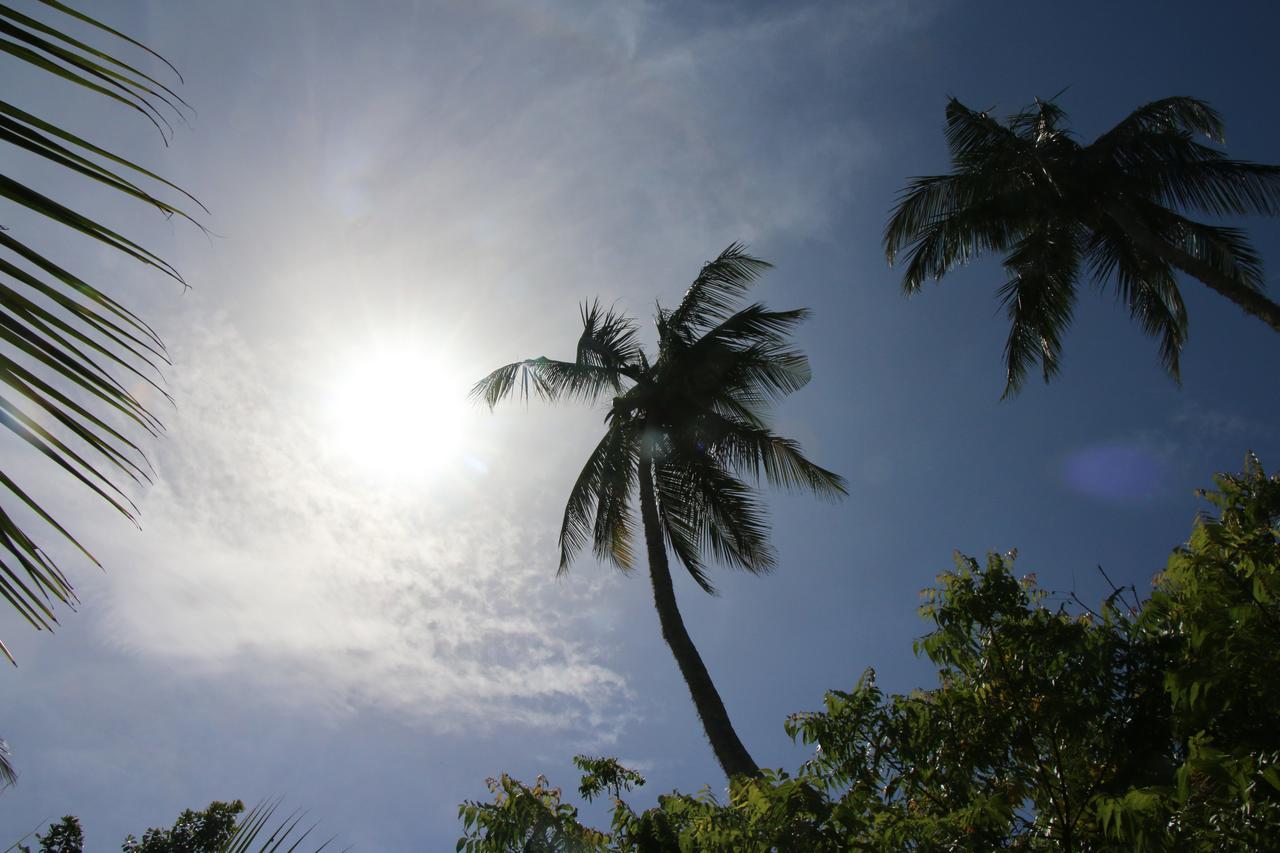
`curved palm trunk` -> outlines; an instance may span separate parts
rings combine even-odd
[[[743,775],[757,777],[761,775],[759,769],[737,736],[720,697],[699,654],[686,629],[677,606],[658,515],[654,491],[652,461],[642,455],[639,468],[641,512],[656,610],[659,617],[663,637],[673,654],[686,683],[715,755],[728,777]]]
[[[1107,205],[1106,212],[1129,236],[1138,247],[1145,251],[1162,258],[1183,272],[1197,279],[1250,314],[1260,319],[1276,331],[1280,333],[1280,306],[1261,293],[1243,285],[1187,252],[1159,238],[1143,225],[1136,216],[1119,204]]]

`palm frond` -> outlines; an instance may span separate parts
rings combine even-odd
[[[744,245],[732,242],[716,259],[705,264],[674,310],[659,313],[658,325],[664,348],[669,338],[689,344],[697,334],[723,321],[732,311],[738,298],[745,294],[755,280],[772,265],[748,254]]]
[[[146,483],[150,467],[130,429],[154,436],[162,429],[159,421],[133,389],[142,386],[166,400],[158,369],[169,360],[155,331],[104,292],[31,247],[27,236],[0,229],[0,412],[0,424],[128,518],[133,519],[137,509],[118,482]],[[166,138],[172,127],[165,113],[182,118],[189,107],[173,90],[131,63],[0,2],[0,51],[66,82],[115,101],[145,116]],[[108,187],[162,213],[195,221],[183,208],[160,197],[171,190],[203,210],[195,197],[150,171],[14,104],[0,101],[0,145],[32,155],[67,172]],[[88,551],[12,478],[0,472],[6,508],[0,511],[0,595],[37,629],[54,626],[53,602],[75,605],[74,590],[65,576],[7,509],[12,499],[93,560]],[[158,255],[114,229],[8,175],[0,174],[0,199],[130,257],[181,283],[179,272]],[[53,0],[40,0],[44,7],[155,55],[148,49],[102,22]]]
[[[0,198],[5,198],[33,212],[38,213],[59,224],[83,234],[162,272],[180,283],[185,283],[178,271],[167,262],[147,249],[109,228],[87,217],[20,183],[0,175]]]
[[[572,488],[565,509],[559,541],[561,554],[559,568],[560,575],[566,572],[575,555],[589,541],[594,543],[597,552],[627,571],[633,564],[631,546],[633,531],[628,503],[638,457],[638,439],[630,423],[615,420],[592,452]]]
[[[613,439],[609,453],[603,457],[596,486],[596,508],[593,541],[595,554],[598,559],[610,562],[618,569],[627,572],[634,568],[634,519],[631,507],[631,496],[636,484],[640,441],[644,438],[637,436],[632,425],[625,422],[616,422],[610,430]]]
[[[989,164],[1000,159],[1015,159],[1026,150],[1026,142],[1018,136],[1016,132],[987,113],[973,110],[952,96],[948,101],[945,111],[945,136],[954,163],[959,166],[977,162]]]
[[[1062,132],[1059,128],[1068,119],[1065,110],[1052,99],[1044,100],[1037,99],[1034,105],[1009,117],[1006,124],[1020,138],[1037,146],[1045,144],[1053,137]]]
[[[708,457],[699,459],[683,456],[678,459],[654,462],[655,476],[662,492],[668,494],[668,509],[679,516],[679,524],[691,532],[696,532],[698,549],[725,565],[755,574],[766,574],[774,569],[776,557],[768,541],[769,526],[766,512],[750,486],[730,474]],[[686,566],[697,581],[699,576]]]
[[[118,102],[142,115],[159,130],[166,141],[173,127],[160,108],[165,108],[181,119],[185,118],[183,110],[190,107],[169,88],[131,65],[16,10],[0,3],[0,50],[63,79]],[[133,44],[137,43],[90,17],[59,4],[46,2],[46,5]]]
[[[609,392],[617,393],[622,390],[623,376],[616,370],[601,366],[560,361],[539,357],[509,364],[497,369],[476,384],[470,392],[470,398],[482,401],[492,409],[500,402],[514,392],[526,403],[532,391],[539,398],[551,403],[570,398],[594,403]]]
[[[95,180],[153,206],[166,216],[177,215],[200,227],[199,223],[182,209],[157,197],[119,171],[101,164],[55,140],[61,140],[81,150],[123,167],[184,196],[203,211],[209,212],[199,200],[175,184],[144,168],[36,117],[10,104],[0,101],[0,140],[24,149],[63,167]]]
[[[51,38],[73,49],[80,55],[74,58],[92,57],[131,75],[140,83],[144,82],[164,92],[167,96],[187,109],[191,109],[190,105],[175,92],[155,78],[116,57],[95,48],[90,45],[7,6],[0,5],[0,15],[22,26]],[[45,5],[65,12],[103,31],[111,34],[143,50],[162,62],[181,80],[181,74],[161,56],[140,43],[62,5],[41,0]],[[153,89],[143,89],[153,95]]]
[[[798,350],[787,347],[760,345],[737,353],[729,362],[723,376],[723,391],[713,396],[717,400],[722,397],[731,397],[746,405],[760,405],[776,402],[806,386],[811,381],[812,373],[808,357]]]
[[[1163,205],[1194,210],[1218,216],[1240,215],[1280,216],[1280,167],[1221,158],[1167,166],[1156,173],[1159,186],[1153,197]]]
[[[1019,242],[1006,260],[1004,265],[1014,276],[998,292],[1012,324],[1005,349],[1007,379],[1004,397],[1018,393],[1028,370],[1038,361],[1046,382],[1060,370],[1061,334],[1070,323],[1076,295],[1076,282],[1081,252],[1079,237],[1069,224],[1056,222],[1044,224]]]
[[[806,309],[795,309],[780,311],[769,310],[762,304],[754,303],[734,313],[702,335],[689,349],[695,359],[699,348],[722,346],[741,348],[762,345],[780,346],[786,343],[788,336],[798,324],[807,319],[810,312]]]
[[[686,452],[704,453],[720,460],[726,469],[751,476],[758,482],[763,479],[772,485],[786,489],[811,491],[819,497],[835,500],[847,495],[847,484],[843,477],[817,465],[805,457],[797,441],[772,434],[768,429],[711,412],[698,419],[695,428],[687,434],[683,443]]]
[[[1240,286],[1256,292],[1264,290],[1265,278],[1262,258],[1241,229],[1221,226],[1213,226],[1191,220],[1158,205],[1141,200],[1134,200],[1128,209],[1148,230],[1162,241],[1189,254]]]
[[[17,777],[16,771],[12,763],[12,759],[7,742],[2,738],[0,738],[0,791],[16,783]]]
[[[1123,137],[1150,132],[1163,133],[1184,131],[1203,135],[1220,144],[1225,140],[1224,124],[1219,114],[1206,102],[1188,96],[1173,96],[1148,103],[1137,108],[1109,131],[1098,138],[1093,145],[1103,149],[1122,144]]]
[[[669,364],[661,365],[666,379],[664,385],[669,403],[695,413],[705,407],[754,410],[758,411],[807,385],[812,375],[808,359],[803,353],[787,346],[769,343],[750,346],[744,349],[721,345],[702,346],[701,340],[697,347],[687,350]]]
[[[903,292],[910,294],[919,291],[927,280],[938,280],[953,268],[963,265],[987,251],[1006,251],[1024,236],[1028,226],[1024,212],[1030,208],[1030,192],[999,197],[958,210],[929,224],[920,230],[908,247],[902,283]],[[1010,210],[1022,208],[1018,216],[1009,216]],[[1028,202],[1019,206],[1019,199]]]
[[[702,554],[702,535],[699,527],[700,515],[693,507],[692,503],[697,495],[688,487],[683,478],[676,476],[660,476],[655,465],[654,471],[656,504],[665,542],[696,584],[707,594],[716,595],[717,591],[709,576]]]
[[[1093,275],[1100,282],[1114,281],[1118,298],[1129,308],[1131,317],[1138,321],[1145,333],[1158,339],[1161,364],[1175,381],[1180,381],[1180,354],[1187,337],[1188,324],[1185,307],[1170,263],[1138,251],[1122,231],[1098,231],[1086,250]]]
[[[1107,185],[1098,187],[1101,191],[1142,197],[1168,208],[1192,210],[1219,216],[1255,214],[1269,216],[1280,214],[1280,167],[1230,159],[1216,148],[1196,142],[1188,130],[1137,130],[1096,141],[1086,152],[1091,170],[1106,180]]]
[[[989,167],[954,175],[917,178],[903,191],[886,227],[883,242],[887,260],[892,267],[903,251],[908,251],[908,262],[903,280],[903,292],[914,293],[929,279],[938,279],[948,271],[985,251],[1004,251],[1022,235],[1024,218],[1044,206],[1040,189],[1023,167]]]
[[[261,802],[243,815],[231,837],[218,848],[218,853],[290,853],[299,850],[316,828],[316,824],[304,825],[306,813],[295,811],[272,824],[281,803],[280,799]],[[329,848],[333,841],[332,837],[312,849],[317,853]]]
[[[163,56],[142,43],[98,20],[76,10],[56,0],[39,0],[43,5],[69,16],[133,46],[143,51],[164,64],[173,72],[180,82],[184,82],[181,74],[176,67]]]
[[[618,372],[638,366],[643,356],[638,340],[638,332],[635,321],[609,309],[601,308],[598,299],[589,304],[584,303],[579,307],[584,329],[577,346],[576,363],[582,366],[599,367]]]

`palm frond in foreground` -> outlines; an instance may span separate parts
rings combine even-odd
[[[181,275],[159,256],[110,227],[47,195],[10,173],[0,175],[0,256],[0,423],[25,444],[132,521],[138,511],[125,490],[132,484],[148,482],[150,470],[137,436],[156,435],[162,426],[144,400],[147,395],[167,400],[159,370],[168,363],[163,342],[144,321],[97,286],[34,245],[38,230],[26,224],[43,219],[120,252],[182,284]],[[166,140],[172,129],[168,115],[182,119],[189,106],[167,86],[119,56],[96,48],[70,33],[76,27],[152,54],[147,48],[105,24],[55,0],[39,0],[57,22],[55,26],[0,3],[0,51],[146,118]],[[75,604],[73,586],[28,526],[41,522],[96,564],[90,552],[11,473],[0,470],[0,595],[35,629],[49,629],[56,623],[55,604]],[[159,194],[176,194],[199,207],[195,199],[158,175],[9,101],[10,92],[0,92],[0,144],[11,164],[18,150],[119,192],[167,216],[191,217]],[[18,219],[5,223],[16,211],[29,214]],[[2,642],[0,652],[14,660]]]

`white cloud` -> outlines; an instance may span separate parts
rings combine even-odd
[[[447,503],[429,483],[421,493],[401,493],[343,472],[321,451],[314,424],[299,416],[273,388],[279,379],[225,321],[209,323],[180,348],[175,396],[179,406],[167,441],[157,449],[158,480],[143,503],[144,533],[97,549],[111,571],[94,585],[92,607],[109,641],[178,671],[256,683],[256,693],[278,702],[343,710],[372,705],[425,721],[436,728],[516,721],[537,726],[594,727],[605,737],[622,719],[614,707],[626,694],[626,683],[577,638],[596,589],[587,583],[553,584],[549,578],[547,538],[517,514],[514,492],[509,505],[492,505],[482,489],[450,488]]]
[[[215,84],[190,94],[201,106],[202,128],[180,142],[171,174],[212,206],[212,243],[190,233],[180,263],[204,300],[226,305],[226,319],[203,321],[175,351],[174,393],[180,405],[156,454],[159,480],[144,498],[143,535],[119,537],[119,518],[84,536],[110,570],[104,578],[76,576],[108,641],[184,672],[269,684],[276,700],[341,710],[373,705],[431,721],[524,720],[532,725],[589,726],[606,739],[623,718],[626,681],[608,667],[606,573],[579,572],[571,584],[550,583],[559,495],[538,473],[572,466],[598,420],[580,411],[522,420],[495,418],[472,430],[493,480],[459,467],[447,482],[406,494],[363,488],[324,454],[310,395],[324,387],[309,366],[352,336],[385,334],[389,323],[420,324],[474,376],[515,357],[571,352],[576,300],[598,294],[640,313],[677,293],[702,261],[730,241],[825,235],[852,176],[875,158],[870,131],[851,118],[805,113],[803,84],[813,67],[866,51],[919,18],[896,3],[788,5],[780,14],[685,25],[675,5],[508,3],[425,6],[386,29],[373,16],[339,29],[340,7],[242,6],[251,28],[209,11],[203,23],[164,18],[175,54],[200,57],[209,27],[270,45],[270,63],[220,68]],[[140,312],[172,330],[192,311],[167,312],[157,300]]]

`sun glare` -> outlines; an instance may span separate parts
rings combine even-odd
[[[330,439],[333,452],[361,472],[390,482],[412,481],[441,471],[457,461],[462,451],[462,417],[467,389],[439,360],[422,351],[409,348],[385,349],[362,355],[343,370],[333,384],[328,413],[331,421]]]

